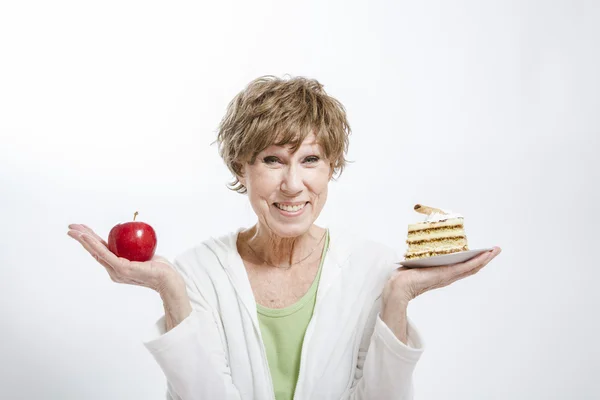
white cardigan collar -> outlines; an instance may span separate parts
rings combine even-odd
[[[236,246],[238,234],[245,228],[238,228],[240,229],[218,238],[211,238],[214,249],[219,249],[219,259],[233,286],[242,300],[253,320],[258,330],[258,319],[256,313],[256,302],[245,267]],[[317,292],[317,304],[326,294],[328,289],[335,280],[340,272],[348,263],[354,240],[341,233],[329,229],[330,238],[328,251],[325,258]]]

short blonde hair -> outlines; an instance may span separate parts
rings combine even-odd
[[[242,168],[246,162],[254,164],[257,154],[272,145],[290,145],[294,153],[311,132],[315,134],[317,142],[321,147],[335,174],[341,175],[347,163],[345,156],[347,152],[351,130],[347,120],[345,108],[339,101],[328,95],[318,81],[302,77],[291,77],[284,79],[272,76],[264,76],[254,80],[229,103],[226,113],[219,126],[217,141],[220,155],[234,176],[234,181],[228,185],[229,189],[246,194],[246,189],[239,181],[237,177],[242,175]]]

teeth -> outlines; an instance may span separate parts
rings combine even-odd
[[[282,204],[275,203],[276,207],[285,211],[291,212],[295,212],[305,207],[306,203],[300,205],[294,206],[280,205]]]

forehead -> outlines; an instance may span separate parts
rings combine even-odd
[[[301,148],[318,148],[320,147],[316,137],[313,133],[309,133],[306,137],[301,143],[299,136],[286,140],[286,138],[282,136],[278,137],[274,144],[267,147],[268,151],[277,148],[283,149],[284,148],[291,152],[299,150]]]

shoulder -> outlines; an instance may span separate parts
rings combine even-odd
[[[223,235],[210,237],[194,246],[187,249],[174,258],[174,267],[186,278],[196,278],[200,276],[210,276],[218,271],[222,271],[232,257],[237,252],[236,243],[238,230]]]

